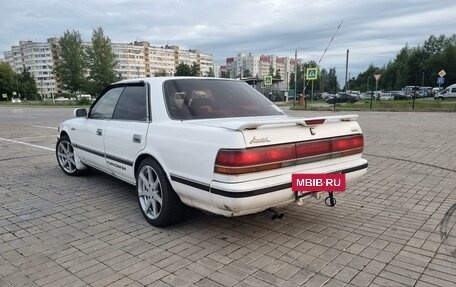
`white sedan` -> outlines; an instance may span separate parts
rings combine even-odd
[[[379,100],[385,101],[386,100],[394,100],[394,95],[391,93],[380,93]]]
[[[88,166],[109,174],[136,186],[139,205],[143,215],[154,226],[165,226],[179,221],[183,215],[183,204],[225,216],[236,216],[258,212],[269,208],[283,206],[299,200],[303,194],[291,190],[292,175],[309,173],[324,174],[345,174],[348,183],[366,173],[368,163],[361,157],[364,145],[362,132],[354,115],[311,118],[291,118],[260,93],[242,81],[225,79],[181,77],[129,79],[115,83],[106,88],[88,110],[78,108],[73,112],[76,117],[60,124],[56,152],[57,160],[64,173],[71,175],[80,174]]]

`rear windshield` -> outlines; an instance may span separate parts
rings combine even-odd
[[[240,81],[235,81],[211,79],[173,79],[165,82],[164,87],[165,101],[171,118],[180,120],[193,119],[220,118],[259,116],[284,115],[284,113],[268,100],[259,92],[244,82]]]

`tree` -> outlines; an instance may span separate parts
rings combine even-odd
[[[290,73],[289,85],[290,89],[294,89],[295,83],[295,73],[293,72]]]
[[[86,80],[85,76],[87,72],[87,64],[85,60],[85,52],[80,33],[77,31],[72,31],[66,30],[61,38],[60,36],[58,51],[59,60],[56,66],[55,72],[57,76],[61,81],[64,88],[74,94],[81,90],[86,84]]]
[[[304,84],[304,78],[305,68],[304,64],[299,64],[298,62],[297,66],[297,70],[296,85],[296,92],[297,94],[302,93],[304,93],[304,88],[303,90]]]
[[[193,62],[192,66],[189,66],[189,65],[182,62],[176,67],[176,71],[175,76],[197,76],[197,77],[201,76],[201,72],[200,65],[195,62]]]
[[[456,82],[456,33],[448,37],[443,35],[437,36],[432,35],[421,45],[411,48],[406,44],[396,55],[395,59],[389,62],[383,67],[375,67],[371,64],[366,70],[358,75],[357,78],[349,82],[352,89],[358,89],[362,91],[367,88],[369,90],[375,88],[375,81],[373,78],[374,73],[378,73],[382,74],[378,87],[379,89],[394,90],[399,90],[406,86],[414,85],[435,86],[438,77],[438,72],[443,69],[446,70],[445,83],[450,84]]]
[[[337,79],[336,70],[335,66],[334,68],[330,68],[328,76],[328,91],[332,92],[337,93],[340,89]]]
[[[272,65],[270,65],[269,70],[268,76],[269,74],[269,76],[273,76],[274,74],[274,69]]]
[[[442,52],[445,48],[445,46],[446,40],[444,35],[441,35],[438,37],[431,35],[424,43],[422,48],[424,52],[427,56],[431,56]]]
[[[441,70],[445,70],[446,74],[444,78],[445,78],[445,86],[456,83],[456,45],[448,47],[440,53],[433,56],[429,59],[428,68],[432,73],[429,77],[432,83],[436,83],[438,75],[437,73]]]
[[[193,74],[191,74],[192,72],[190,66],[182,62],[181,63],[177,65],[175,74],[173,75],[178,76],[190,76]]]
[[[280,80],[281,78],[280,73],[280,69],[277,69],[275,74],[274,78]]]
[[[22,98],[26,99],[27,100],[35,100],[39,99],[38,94],[36,83],[35,79],[33,77],[29,71],[25,69],[23,69],[22,73],[16,75],[19,84],[18,87],[18,91]]]
[[[13,92],[17,92],[17,79],[15,74],[13,70],[10,66],[10,65],[6,63],[0,62],[0,100],[10,100],[13,95]],[[3,99],[3,94],[7,94],[7,99]]]
[[[249,69],[244,69],[243,73],[243,77],[245,78],[250,77],[252,77],[252,75]]]
[[[365,91],[369,91],[375,88],[375,80],[373,76],[375,74],[379,72],[379,68],[374,66],[373,64],[370,64],[366,71],[360,73],[356,79],[350,81],[350,89],[353,90]],[[383,81],[382,81],[378,83],[383,83]],[[332,86],[334,87],[334,85],[332,82]],[[334,89],[329,89],[331,90],[335,89],[333,88]]]
[[[88,89],[90,93],[96,95],[100,93],[102,89],[117,79],[117,75],[114,69],[117,65],[116,56],[112,50],[111,41],[108,37],[104,36],[103,30],[100,26],[98,29],[94,29],[92,35],[92,45],[87,47],[86,48],[86,60],[89,71],[89,84],[90,88]]]
[[[207,72],[207,77],[215,77],[215,75],[212,67],[210,67],[208,73]]]
[[[221,73],[220,77],[223,78],[230,78],[231,70],[224,70],[226,71],[221,71]]]
[[[200,65],[195,62],[193,62],[191,67],[190,68],[190,76],[195,76],[197,77],[201,76],[201,72]]]
[[[159,71],[154,73],[154,77],[162,77],[167,75],[165,70],[163,69],[159,70]]]
[[[0,63],[0,100],[9,100],[13,97],[19,97],[26,100],[34,100],[39,99],[35,80],[29,71],[24,68],[20,74],[15,74],[12,68],[6,63]],[[8,98],[3,98],[2,94],[6,94]]]

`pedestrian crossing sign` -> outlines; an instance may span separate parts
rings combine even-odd
[[[272,76],[264,76],[264,84],[265,86],[269,86],[272,85]]]
[[[307,68],[306,73],[306,79],[309,80],[316,80],[317,78],[317,68]]]

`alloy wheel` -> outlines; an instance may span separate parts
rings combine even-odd
[[[153,168],[147,165],[143,166],[139,173],[138,184],[138,193],[140,205],[144,213],[148,218],[152,219],[156,219],[160,214],[162,209],[163,199],[162,186],[159,178],[157,174]]]

